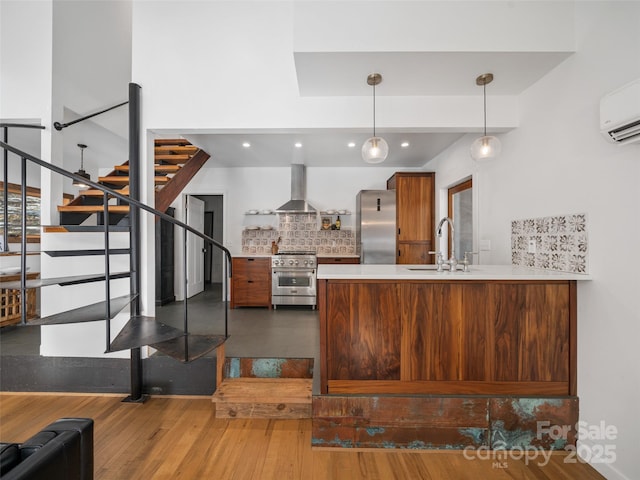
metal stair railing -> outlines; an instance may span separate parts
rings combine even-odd
[[[184,265],[185,289],[183,328],[183,334],[185,338],[186,359],[188,359],[188,345],[187,338],[189,334],[186,288],[187,269],[186,254],[186,237],[188,232],[203,239],[205,243],[213,246],[223,251],[226,257],[225,274],[225,279],[222,298],[225,305],[224,314],[224,339],[228,338],[228,298],[229,280],[232,275],[232,264],[230,251],[222,244],[184,223],[131,197],[122,194],[101,184],[88,180],[62,168],[42,160],[0,140],[0,147],[6,152],[11,152],[21,158],[21,185],[22,209],[21,230],[22,234],[21,257],[21,279],[20,283],[21,297],[21,325],[26,325],[27,321],[26,316],[26,196],[27,187],[26,182],[27,161],[73,180],[81,180],[90,187],[102,191],[104,200],[105,280],[106,352],[111,351],[111,337],[110,286],[109,210],[108,199],[112,196],[130,205],[132,211],[143,210],[184,230],[185,246],[183,253],[185,257]]]

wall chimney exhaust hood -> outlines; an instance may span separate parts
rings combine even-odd
[[[278,213],[315,213],[317,212],[315,208],[307,203],[306,198],[306,167],[302,164],[291,164],[291,199],[287,202],[275,210]]]

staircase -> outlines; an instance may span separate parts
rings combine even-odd
[[[184,139],[155,139],[154,159],[155,209],[164,212],[209,158],[208,154]],[[104,195],[102,191],[95,189],[80,190],[78,195],[67,204],[58,206],[61,225],[80,225],[92,215],[96,215],[98,224],[104,224]],[[99,177],[97,182],[124,195],[129,196],[129,165],[128,161],[120,165],[115,166],[112,172],[105,176]],[[128,225],[129,206],[118,199],[110,197],[110,204],[108,208],[110,225]]]
[[[312,394],[313,358],[295,359],[237,358],[227,358],[221,361],[223,366],[218,372],[218,386],[211,399],[216,408],[216,418],[249,418],[292,419],[311,418]],[[218,348],[219,353],[224,348]]]

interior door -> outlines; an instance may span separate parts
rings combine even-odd
[[[200,237],[187,232],[187,299],[205,290],[204,289],[204,240]],[[205,202],[193,196],[186,196],[186,223],[197,231],[204,232],[204,218]]]

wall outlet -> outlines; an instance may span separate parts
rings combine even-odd
[[[529,239],[528,244],[528,253],[532,253],[535,254],[536,252],[536,243],[534,239]]]

